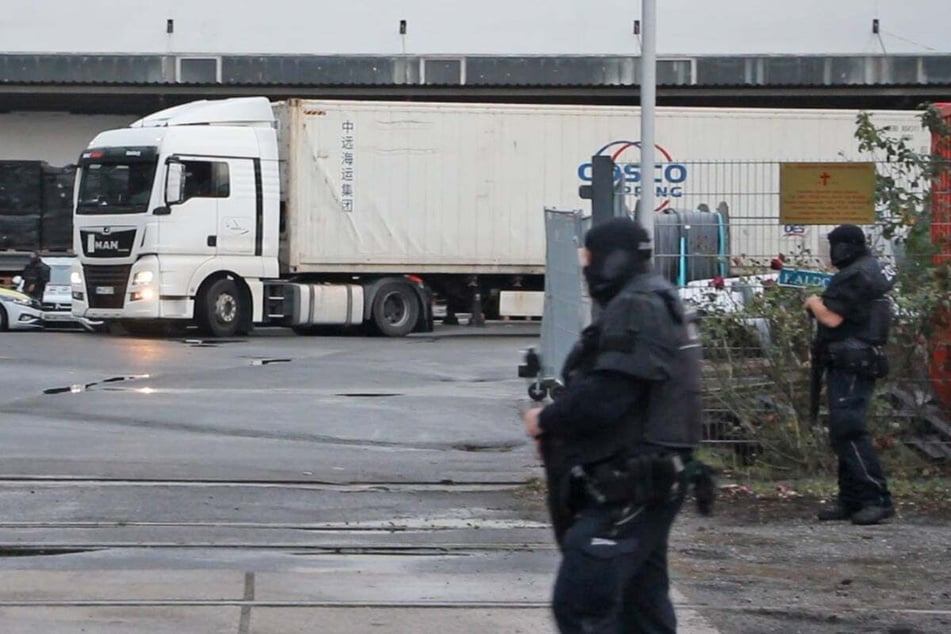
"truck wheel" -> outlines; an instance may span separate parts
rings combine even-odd
[[[374,299],[371,313],[373,324],[380,333],[386,336],[395,337],[405,336],[413,330],[419,317],[420,306],[414,290],[405,284],[395,282],[384,284],[378,291]]]
[[[216,337],[230,337],[235,335],[241,323],[244,307],[241,294],[237,284],[234,280],[227,278],[222,278],[213,282],[203,294],[197,313],[199,325],[202,331],[209,335]]]

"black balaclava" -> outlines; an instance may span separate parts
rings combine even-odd
[[[650,239],[645,229],[634,221],[626,217],[616,217],[596,225],[586,233],[584,245],[590,253],[590,262],[582,271],[587,282],[590,296],[597,302],[603,305],[610,301],[635,274],[648,272],[651,253]]]
[[[861,257],[868,254],[864,233],[859,226],[848,224],[844,224],[835,228],[828,236],[830,244],[830,257],[833,265],[839,269],[845,268]]]

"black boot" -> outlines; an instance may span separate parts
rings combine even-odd
[[[855,509],[851,509],[845,506],[839,501],[835,501],[820,508],[817,514],[818,521],[843,521],[848,520],[853,517]]]

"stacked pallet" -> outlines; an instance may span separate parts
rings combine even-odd
[[[44,163],[37,161],[0,161],[0,248],[22,250],[39,248],[42,210],[43,169]]]
[[[75,172],[74,167],[60,168],[52,167],[41,161],[0,161],[0,250],[30,250],[61,251],[70,249],[72,245],[72,195]]]

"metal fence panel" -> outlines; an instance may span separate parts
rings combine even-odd
[[[583,328],[590,321],[590,302],[585,291],[577,253],[583,244],[583,235],[591,221],[580,211],[568,211],[545,209],[546,240],[546,268],[544,309],[541,332],[542,379],[559,379],[563,363]]]

